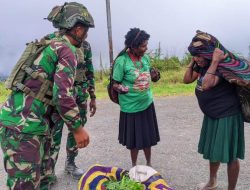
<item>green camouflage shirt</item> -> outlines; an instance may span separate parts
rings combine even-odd
[[[82,51],[83,55],[83,60],[79,61],[79,58],[78,60],[76,75],[80,74],[79,78],[80,78],[83,80],[80,82],[75,81],[74,88],[75,86],[75,92],[76,97],[79,96],[81,100],[81,103],[87,100],[87,99],[90,94],[91,97],[95,96],[95,86],[94,73],[94,69],[92,61],[92,52],[90,44],[85,40],[83,43],[81,48],[79,49]],[[45,38],[50,39],[52,39],[59,36],[60,35],[59,32],[55,32],[46,36]],[[77,71],[82,70],[84,71],[82,72],[77,72]],[[77,53],[76,56],[78,56]]]
[[[77,70],[77,78],[82,79],[82,81],[80,80],[82,82],[78,82],[76,81],[75,85],[76,95],[79,97],[81,97],[82,101],[88,100],[87,99],[90,94],[91,99],[95,97],[95,87],[94,74],[94,70],[92,62],[92,53],[90,44],[86,41],[84,41],[81,48],[79,49],[84,53],[83,57],[84,56],[82,61],[78,61]]]
[[[88,91],[91,92],[89,91],[94,91],[95,89],[94,73],[94,69],[92,61],[92,53],[90,44],[86,41],[84,41],[82,46],[84,50],[84,62],[86,69],[85,76],[86,74],[86,81],[88,85],[87,88],[88,86]]]
[[[78,107],[75,100],[73,92],[73,88],[77,62],[75,54],[76,48],[72,45],[71,45],[66,36],[64,36],[53,39],[49,46],[44,49],[34,62],[32,69],[36,71],[45,78],[53,82],[53,102],[56,109],[70,130],[75,129],[81,126],[81,122]],[[13,129],[19,132],[38,135],[48,135],[52,107],[45,104],[39,100],[27,95],[20,91],[13,91],[10,95],[0,111],[0,126]],[[39,91],[41,85],[40,81],[27,76],[24,84],[35,92]]]

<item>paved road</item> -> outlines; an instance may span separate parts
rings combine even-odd
[[[202,156],[197,153],[197,145],[200,129],[202,119],[202,115],[198,107],[195,97],[190,96],[184,97],[175,97],[157,98],[155,103],[161,136],[161,140],[158,145],[153,147],[152,152],[152,163],[154,168],[162,174],[171,187],[177,190],[191,190],[195,189],[196,185],[201,182],[206,182],[208,175],[207,171],[208,167],[207,162],[202,159]],[[86,126],[91,136],[91,142],[89,146],[81,151],[77,159],[77,165],[85,170],[93,164],[98,163],[103,165],[120,167],[126,169],[130,169],[130,158],[128,150],[118,143],[117,138],[118,129],[117,128],[119,112],[119,107],[107,100],[102,100],[98,102],[98,111],[94,118],[90,118]],[[70,176],[64,174],[65,146],[67,129],[65,132],[62,147],[56,169],[56,173],[58,177],[58,183],[52,187],[52,190],[77,190],[77,181],[72,180]],[[249,152],[250,138],[250,126],[248,123],[245,128],[246,148],[246,159],[241,162],[241,169],[238,184],[238,190],[250,190],[250,156]],[[226,189],[227,182],[226,165],[222,165],[219,171],[218,176],[220,190]],[[0,162],[0,189],[4,189],[5,175],[2,162]],[[138,164],[144,164],[145,162],[141,151],[139,157]],[[0,158],[2,161],[2,154]]]

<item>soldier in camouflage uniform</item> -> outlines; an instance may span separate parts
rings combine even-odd
[[[3,106],[0,111],[0,138],[1,146],[4,156],[4,166],[7,173],[7,185],[8,189],[23,190],[44,190],[49,189],[49,181],[47,176],[51,175],[51,166],[50,151],[51,141],[50,128],[52,119],[51,116],[51,111],[55,109],[73,134],[78,148],[83,148],[87,146],[89,142],[89,135],[83,127],[78,107],[73,92],[73,88],[77,63],[75,52],[76,52],[76,47],[80,47],[87,34],[89,27],[94,27],[93,20],[86,7],[78,3],[66,3],[62,6],[58,6],[53,9],[58,13],[48,17],[48,19],[57,18],[57,26],[65,32],[63,36],[53,39],[50,43],[38,56],[34,61],[30,68],[32,72],[27,74],[19,89],[12,92]],[[51,101],[46,101],[47,99],[39,97],[47,86],[46,95],[51,96]]]
[[[77,54],[77,59],[78,61],[74,86],[76,100],[80,113],[80,115],[83,125],[85,125],[87,121],[87,100],[90,95],[90,100],[89,104],[90,110],[90,117],[94,116],[96,109],[96,103],[94,75],[94,70],[92,62],[92,53],[90,45],[87,41],[84,41],[81,48],[78,49]],[[52,115],[52,119],[55,126],[51,126],[51,133],[53,137],[51,148],[51,157],[53,165],[52,171],[53,175],[50,178],[50,182],[53,183],[56,181],[55,171],[55,167],[59,153],[62,135],[64,122],[60,117],[58,113],[54,112]],[[75,159],[78,154],[78,149],[73,135],[71,131],[69,131],[66,145],[67,159],[65,165],[65,172],[71,174],[73,178],[78,180],[83,175],[84,171],[78,168],[75,164]],[[61,35],[57,32],[47,36],[46,38],[53,39],[57,35]]]

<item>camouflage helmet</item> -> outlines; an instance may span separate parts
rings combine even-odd
[[[76,23],[80,23],[88,27],[94,27],[94,22],[93,18],[89,12],[88,11],[86,7],[79,3],[75,2],[71,2],[67,3],[67,1],[64,5],[60,6],[55,6],[49,14],[47,18],[48,20],[52,22],[54,27],[56,28],[63,29],[70,29],[75,26]]]

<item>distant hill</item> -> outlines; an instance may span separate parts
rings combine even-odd
[[[8,77],[4,75],[0,75],[0,82],[5,81],[7,78]]]

